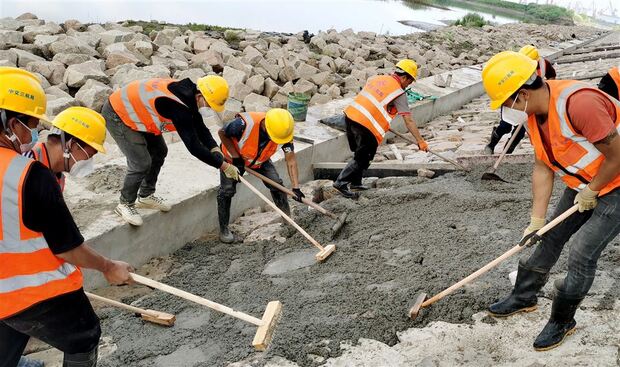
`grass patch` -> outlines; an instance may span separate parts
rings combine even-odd
[[[127,27],[134,26],[141,26],[143,29],[142,33],[149,35],[153,31],[160,31],[167,27],[178,27],[182,33],[188,30],[195,31],[211,31],[224,32],[228,30],[238,31],[243,30],[238,28],[224,27],[212,25],[204,24],[192,23],[188,23],[183,25],[179,24],[174,24],[163,22],[152,21],[132,20],[128,20],[123,22]]]
[[[460,25],[466,27],[482,27],[489,24],[482,16],[476,13],[468,13],[462,18],[456,21],[455,21],[454,25]]]

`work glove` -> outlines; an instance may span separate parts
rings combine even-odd
[[[238,169],[240,177],[241,175],[242,177],[245,172],[245,162],[243,158],[239,157],[232,159],[232,164]]]
[[[305,196],[301,190],[302,189],[297,188],[293,188],[292,190],[294,194],[293,199],[299,202],[302,202],[302,199],[306,197]]]
[[[237,167],[232,164],[230,164],[226,162],[224,162],[224,163],[221,168],[221,169],[226,177],[232,179],[236,181],[239,181],[240,173]]]
[[[545,225],[546,221],[544,218],[540,218],[532,216],[531,217],[530,223],[524,231],[523,236],[519,244],[520,246],[527,245],[528,247],[533,245],[540,241],[540,236],[536,235],[537,231]]]
[[[589,210],[591,210],[595,208],[597,204],[597,198],[600,191],[594,191],[590,189],[589,184],[575,196],[574,204],[579,204],[579,212],[583,212]]]
[[[419,140],[418,142],[418,146],[420,150],[425,151],[425,152],[428,151],[428,143],[424,140]]]

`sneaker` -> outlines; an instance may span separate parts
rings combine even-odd
[[[37,360],[32,359],[24,356],[22,356],[19,361],[17,367],[43,367],[45,366],[44,362]]]
[[[137,206],[140,208],[152,209],[159,210],[163,212],[167,212],[171,210],[171,206],[165,203],[163,199],[159,197],[152,194],[146,197],[138,197],[137,202]]]
[[[119,203],[115,209],[115,212],[119,215],[126,221],[131,224],[135,226],[140,226],[144,223],[140,215],[136,209],[135,204]]]

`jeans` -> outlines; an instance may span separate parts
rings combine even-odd
[[[353,158],[341,172],[335,182],[342,183],[352,183],[360,186],[362,181],[363,171],[367,169],[375,155],[378,145],[376,138],[368,129],[345,116],[346,126],[346,133],[348,142],[350,149],[354,154]]]
[[[64,352],[64,367],[75,367],[80,366],[87,367],[96,366],[96,353],[101,333],[99,320],[83,290],[79,290],[55,297],[35,305],[15,315],[0,321],[0,367],[12,367],[16,366],[28,342],[30,337],[35,337],[57,349]]]
[[[236,192],[236,186],[238,182],[225,176],[223,172],[220,169],[220,186],[218,192],[218,197],[225,198],[232,198]],[[282,185],[283,182],[270,159],[262,164],[259,168],[253,169],[257,172]],[[287,195],[275,187],[265,183],[265,186],[269,189],[275,204],[277,204],[279,208],[286,212],[291,210],[288,207],[288,200]]]
[[[573,239],[572,245],[569,250],[568,271],[560,290],[570,298],[582,298],[586,296],[594,280],[598,259],[608,243],[614,239],[620,231],[620,189],[617,189],[598,199],[598,204],[594,210],[573,214],[544,235],[532,254],[526,262],[527,266],[532,267],[541,271],[549,272],[558,259],[565,245],[569,239]],[[567,187],[563,194],[553,216],[555,218],[573,206],[574,199],[577,192]]]
[[[124,155],[126,156],[128,168],[121,191],[120,202],[130,204],[135,202],[139,191],[140,197],[147,197],[155,192],[157,180],[159,173],[167,155],[168,149],[166,144],[162,135],[155,135],[151,133],[134,131],[125,124],[113,109],[107,100],[102,109],[102,114],[106,121],[106,127]]]

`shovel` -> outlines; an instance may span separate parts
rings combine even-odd
[[[428,152],[449,163],[450,163],[460,169],[465,171],[469,171],[469,169],[468,169],[454,160],[453,160],[433,151],[430,149],[428,149]],[[390,131],[396,135],[413,144],[417,144],[417,142],[413,139],[409,138],[409,137],[390,128]]]
[[[427,293],[420,293],[416,298],[413,305],[409,311],[409,317],[412,319],[416,319],[421,309],[429,306],[454,292],[473,281],[480,276],[486,273],[508,258],[524,249],[526,246],[518,244],[497,258],[467,277],[436,295],[429,299],[427,299]],[[579,210],[579,205],[577,204],[572,207],[543,227],[535,233],[539,237],[550,230],[570,216]]]
[[[481,178],[483,180],[488,180],[495,181],[508,182],[500,177],[495,173],[510,147],[512,145],[518,134],[523,127],[526,122],[522,122],[517,128],[512,135],[510,139],[506,145],[505,145],[504,149],[493,166],[486,171]]]
[[[346,221],[348,214],[344,213],[339,216],[308,199],[302,197],[302,202],[307,205],[315,209],[321,213],[334,219],[336,222],[332,227],[332,237],[336,235],[346,223]],[[285,187],[263,175],[245,166],[245,171],[248,172],[268,184],[276,188],[292,197],[296,195],[291,190]]]

